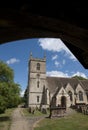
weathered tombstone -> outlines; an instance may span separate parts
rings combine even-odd
[[[65,115],[66,111],[66,107],[51,107],[50,109],[50,113],[49,118],[54,117],[63,117]]]

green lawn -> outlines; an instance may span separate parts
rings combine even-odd
[[[88,115],[84,115],[80,113],[78,113],[67,117],[57,118],[50,118],[52,119],[47,118],[38,123],[37,126],[33,129],[36,130],[88,130]]]
[[[29,113],[28,108],[23,108],[23,113],[26,117],[27,116],[31,117],[29,116],[33,117],[38,116],[42,116],[47,115],[45,116],[49,115],[49,111],[47,111],[47,114],[44,114],[37,110],[33,113],[35,114]]]
[[[7,109],[5,113],[4,114],[0,114],[0,130],[9,130],[10,125],[11,121],[11,115],[14,109]]]

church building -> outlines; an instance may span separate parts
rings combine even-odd
[[[68,107],[73,106],[77,104],[88,104],[88,80],[79,80],[75,78],[71,78],[53,77],[48,77],[46,74],[46,59],[45,55],[44,58],[34,58],[31,53],[28,65],[29,70],[28,75],[28,86],[27,90],[28,94],[28,107],[37,107],[39,108],[44,107],[49,108],[51,106],[57,106]]]

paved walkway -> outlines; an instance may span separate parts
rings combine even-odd
[[[35,122],[43,118],[44,117],[26,117],[23,115],[22,108],[17,108],[13,113],[12,117],[12,121],[11,125],[10,130],[33,130],[33,126]]]
[[[16,108],[14,112],[13,113],[12,117],[12,121],[11,125],[10,130],[33,130],[33,125],[38,121],[44,118],[46,116],[38,117],[25,117],[23,114],[23,108]],[[76,113],[76,111],[71,109],[72,108],[68,108],[66,114],[66,116]]]

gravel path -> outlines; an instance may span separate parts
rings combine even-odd
[[[12,117],[12,121],[11,125],[10,130],[33,130],[33,126],[35,126],[35,125],[39,120],[44,119],[45,116],[39,117],[41,116],[37,117],[39,116],[35,117],[25,117],[23,114],[23,108],[16,108],[14,112],[13,113]],[[70,108],[68,108],[66,115],[74,114],[76,112]]]
[[[22,108],[17,108],[13,113],[12,117],[12,121],[11,125],[10,130],[33,130],[33,126],[35,123],[36,122],[41,119],[45,117],[25,117],[22,112]]]

